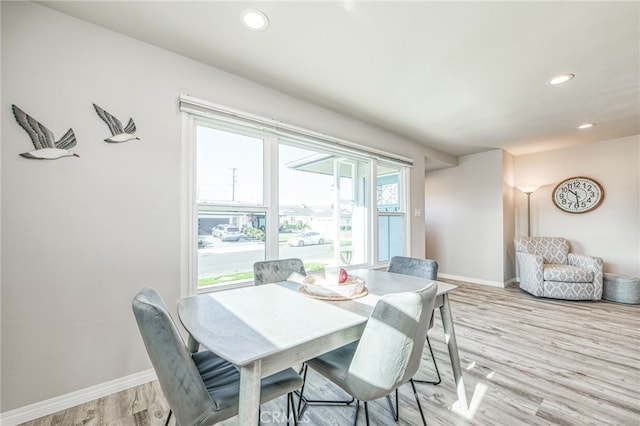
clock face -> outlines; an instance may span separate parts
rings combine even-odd
[[[584,213],[592,210],[599,206],[604,197],[604,191],[602,187],[599,183],[592,179],[584,177],[572,177],[561,182],[553,189],[552,196],[555,205],[562,210],[571,213]]]

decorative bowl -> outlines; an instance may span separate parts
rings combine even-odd
[[[347,279],[344,283],[338,283],[336,276],[312,275],[304,277],[303,281],[304,291],[310,295],[325,297],[348,297],[356,295],[363,292],[365,284],[365,280],[359,276],[349,275]]]

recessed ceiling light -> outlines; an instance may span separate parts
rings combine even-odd
[[[259,10],[255,9],[247,9],[242,12],[241,17],[242,21],[246,27],[252,30],[257,31],[262,31],[266,29],[269,24],[269,20],[265,13]]]
[[[565,73],[552,78],[548,82],[548,84],[553,85],[558,85],[567,82],[575,77],[575,75],[571,73]]]
[[[595,123],[585,123],[580,125],[576,128],[583,130],[581,129],[586,129],[591,128],[595,126]]]

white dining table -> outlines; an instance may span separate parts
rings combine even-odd
[[[260,387],[261,378],[268,376],[359,339],[370,315],[378,299],[385,294],[420,290],[432,280],[378,270],[358,269],[348,273],[364,278],[368,294],[357,299],[341,301],[328,301],[307,297],[299,291],[300,283],[291,281],[232,289],[193,296],[181,299],[178,304],[178,313],[181,322],[189,334],[189,345],[191,350],[197,350],[198,346],[202,346],[235,365],[240,371],[239,425],[259,425]],[[458,402],[468,407],[448,295],[457,286],[437,281],[438,288],[436,305],[440,311],[458,396]]]

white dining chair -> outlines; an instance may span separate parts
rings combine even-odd
[[[430,318],[433,310],[437,293],[437,283],[431,283],[419,291],[388,294],[378,300],[359,340],[307,361],[308,366],[339,386],[357,400],[354,424],[357,423],[360,406],[360,402],[364,402],[366,422],[369,426],[368,401],[386,397],[391,402],[388,396],[400,386],[410,382],[424,424],[426,424],[423,410],[412,378],[419,368]]]
[[[429,259],[417,258],[398,256],[393,256],[390,260],[387,271],[395,273],[419,277],[431,280],[437,280],[438,266],[437,260]],[[436,385],[441,384],[441,377],[429,338],[427,333],[426,341],[433,363],[437,379],[433,380],[414,379],[415,383],[431,384]],[[429,325],[429,330],[434,326],[434,312],[431,317]]]

